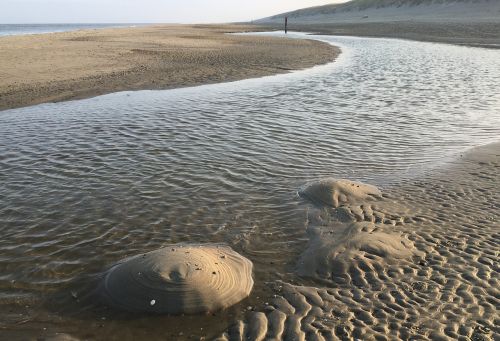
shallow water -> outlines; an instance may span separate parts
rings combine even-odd
[[[109,265],[127,256],[159,248],[164,244],[182,242],[226,242],[255,262],[256,290],[250,304],[265,293],[262,282],[282,277],[297,256],[295,249],[306,242],[303,230],[305,222],[304,203],[296,194],[298,188],[310,180],[330,176],[360,180],[385,188],[421,176],[470,147],[496,140],[500,134],[500,51],[398,40],[343,37],[316,37],[340,46],[343,52],[335,63],[291,74],[223,84],[165,91],[122,92],[86,100],[37,106],[0,112],[0,279],[0,326],[4,331],[29,330],[35,335],[59,331],[69,331],[81,336],[90,323],[104,324],[102,335],[118,335],[126,339],[145,335],[158,336],[161,330],[177,331],[195,323],[202,325],[207,321],[122,316],[118,318],[109,312],[104,313],[94,298],[81,303],[71,296],[87,296]],[[249,303],[245,302],[223,318],[228,320]],[[228,327],[219,319],[220,328]]]

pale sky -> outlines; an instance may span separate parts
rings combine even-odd
[[[157,22],[162,23],[203,23],[247,21],[264,17],[295,9],[332,3],[345,2],[345,0],[0,0],[0,24],[17,23],[118,23],[126,22],[137,23]]]

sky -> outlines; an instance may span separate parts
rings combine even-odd
[[[249,21],[300,8],[342,2],[346,0],[0,0],[0,24],[19,23],[207,23]]]

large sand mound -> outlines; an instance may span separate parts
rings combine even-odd
[[[205,313],[212,312],[228,307],[240,301],[249,295],[253,286],[252,271],[252,263],[225,245],[212,244],[210,245],[173,245],[154,251],[127,259],[113,267],[105,277],[104,289],[113,304],[121,308],[134,312],[145,312],[175,314]]]
[[[378,198],[382,195],[378,188],[374,186],[342,179],[327,178],[310,184],[300,191],[299,192],[300,195],[308,198],[316,203],[333,207],[338,207],[345,204],[352,204],[364,202]]]

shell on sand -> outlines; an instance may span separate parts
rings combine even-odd
[[[358,266],[359,261],[366,264],[377,263],[384,268],[383,263],[390,260],[394,261],[421,254],[410,240],[399,234],[386,229],[387,227],[364,222],[363,223],[341,224],[331,227],[320,227],[307,230],[312,235],[309,246],[300,259],[298,271],[300,275],[304,276],[329,280],[333,277],[344,276],[352,266]]]
[[[127,259],[111,268],[105,277],[104,288],[106,294],[114,305],[132,312],[145,312],[171,314],[188,314],[213,312],[233,305],[245,298],[249,295],[253,286],[252,271],[252,262],[234,251],[229,246],[217,244],[207,245],[173,245],[154,251]]]
[[[308,185],[298,193],[301,195],[308,198],[316,203],[333,207],[338,207],[344,204],[351,204],[359,202],[363,202],[368,200],[380,198],[382,194],[378,188],[374,186],[342,179],[327,178]]]

